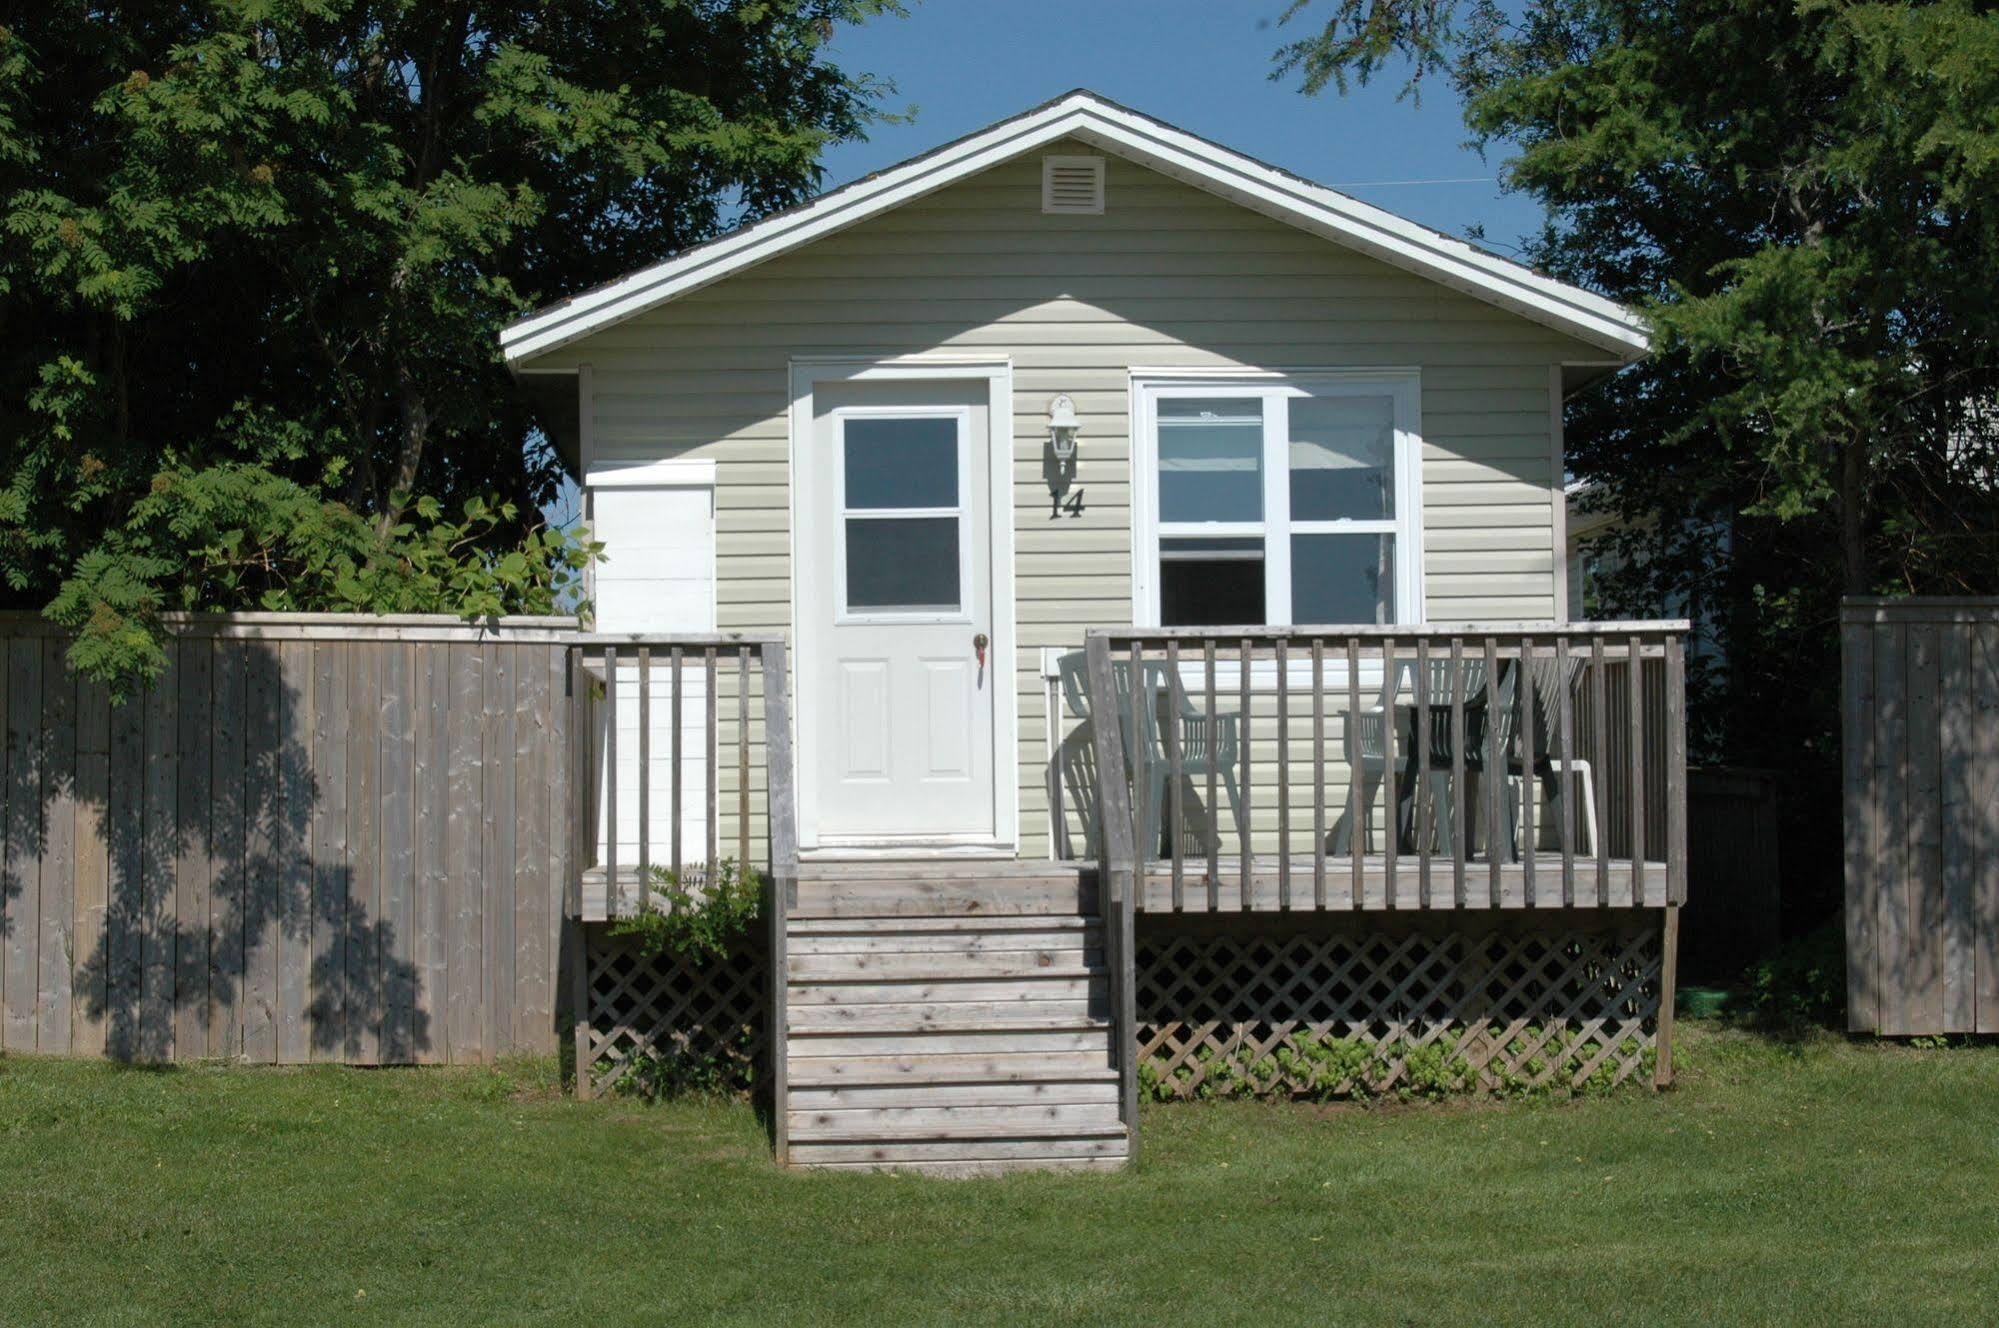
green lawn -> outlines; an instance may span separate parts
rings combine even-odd
[[[1140,1165],[1125,1174],[970,1181],[779,1173],[748,1108],[573,1102],[553,1092],[541,1065],[499,1072],[218,1069],[138,1070],[14,1057],[0,1060],[0,1323],[284,1322],[1211,1323],[1993,1322],[1999,1306],[1999,1047],[1923,1051],[1819,1039],[1798,1047],[1685,1024],[1682,1086],[1577,1103],[1358,1109],[1228,1103],[1147,1109]]]

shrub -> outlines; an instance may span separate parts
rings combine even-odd
[[[691,883],[664,867],[653,866],[647,894],[638,912],[613,923],[611,934],[635,939],[642,954],[648,958],[670,955],[698,967],[728,957],[761,914],[766,879],[753,868],[744,868],[733,859],[724,859]]]
[[[1751,1005],[1758,1020],[1774,1027],[1796,1029],[1814,1026],[1837,1027],[1844,1019],[1846,993],[1844,918],[1837,914],[1821,926],[1783,946],[1748,971]]]

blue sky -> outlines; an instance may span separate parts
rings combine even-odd
[[[1487,247],[1511,255],[1519,238],[1540,226],[1540,208],[1521,195],[1503,195],[1493,178],[1504,153],[1497,145],[1486,159],[1467,147],[1459,105],[1442,82],[1428,83],[1420,101],[1397,98],[1401,80],[1392,78],[1341,96],[1334,89],[1307,99],[1294,80],[1270,82],[1273,51],[1331,8],[1324,0],[1281,29],[1276,22],[1289,0],[924,0],[909,4],[909,14],[839,31],[832,48],[841,67],[886,78],[897,85],[885,108],[916,111],[912,123],[876,126],[867,141],[838,145],[825,155],[828,187],[886,167],[1080,85],[1195,133],[1459,237],[1482,223]],[[1406,185],[1377,183],[1408,180],[1476,182]]]

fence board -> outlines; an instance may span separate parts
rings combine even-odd
[[[70,1051],[72,1008],[70,946],[75,904],[75,769],[77,750],[75,715],[76,687],[64,659],[65,641],[52,638],[44,641],[42,665],[43,698],[41,723],[46,742],[42,791],[42,845],[39,857],[40,925],[37,941],[36,1049],[47,1054]]]
[[[72,1021],[70,1049],[73,1054],[102,1055],[105,1048],[110,941],[109,928],[110,846],[104,823],[110,776],[110,709],[108,692],[102,684],[79,679],[76,685],[76,725],[77,741],[74,812],[75,851],[73,927],[69,959],[72,987]]]
[[[313,826],[313,913],[309,1054],[314,1061],[338,1060],[345,1047],[345,929],[347,884],[347,697],[346,645],[317,642],[313,648],[314,677],[312,778],[315,791]]]
[[[247,682],[244,643],[219,639],[212,650],[212,725],[209,830],[211,872],[208,892],[207,997],[205,1024],[210,1056],[233,1057],[240,1051],[240,990],[247,889],[245,869],[246,802],[250,792],[245,769]]]
[[[180,725],[178,807],[180,825],[175,874],[175,908],[171,924],[175,939],[173,1006],[176,1056],[201,1059],[211,1055],[208,1034],[209,900],[214,868],[211,860],[215,731],[212,688],[215,641],[188,638],[179,642],[179,667],[183,670],[177,712]]]
[[[381,719],[379,752],[381,905],[379,961],[382,966],[383,1016],[380,1051],[383,1061],[401,1063],[413,1060],[414,955],[413,950],[414,885],[415,723],[412,709],[414,646],[405,642],[381,644]]]
[[[279,657],[270,648],[250,647],[245,649],[244,888],[240,1006],[241,1053],[252,1062],[271,1062],[277,1060],[277,972],[281,913],[279,893],[283,780],[278,767],[283,753]]]
[[[42,642],[31,638],[9,642],[6,747],[5,881],[6,910],[4,935],[0,937],[0,1005],[4,1005],[4,1020],[0,1020],[0,1042],[7,1050],[34,1051],[39,976],[41,805],[42,770],[41,695]]]
[[[1849,599],[1842,613],[1846,900],[1849,1029],[1901,1036],[1999,1031],[1999,600]]]
[[[310,1060],[310,978],[313,961],[314,873],[313,814],[317,799],[313,760],[315,733],[313,698],[313,647],[305,641],[287,641],[278,646],[280,687],[278,749],[274,764],[279,786],[279,839],[276,995],[276,1059],[284,1064]]]

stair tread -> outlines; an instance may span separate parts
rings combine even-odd
[[[790,1090],[838,1089],[888,1087],[921,1087],[978,1084],[1039,1084],[1114,1082],[1119,1078],[1116,1069],[1108,1066],[1102,1069],[1082,1070],[1021,1070],[1009,1072],[975,1068],[929,1070],[904,1074],[869,1074],[858,1076],[791,1076],[788,1081]]]
[[[1069,1139],[1118,1137],[1127,1134],[1127,1127],[1121,1122],[1085,1123],[1045,1123],[1023,1122],[1017,1125],[962,1125],[934,1124],[868,1127],[795,1127],[786,1132],[790,1143],[901,1143],[932,1140],[945,1141],[1010,1139]]]
[[[787,930],[794,935],[870,935],[886,932],[957,931],[1024,931],[1085,929],[1101,926],[1098,915],[1073,913],[1007,914],[972,917],[938,915],[870,917],[855,915],[834,918],[794,916],[788,919]]]
[[[842,969],[826,973],[788,974],[787,983],[794,986],[851,985],[915,985],[927,982],[954,982],[985,983],[1041,979],[1089,979],[1109,976],[1108,966],[1068,965],[1062,966],[1028,967],[1014,966],[985,968],[969,967],[883,970],[866,968]]]
[[[837,1036],[854,1033],[969,1034],[1058,1031],[1063,1032],[1094,1032],[1110,1030],[1110,1019],[1083,1015],[1025,1016],[1010,1012],[987,1020],[928,1023],[897,1019],[873,1019],[849,1021],[841,1025],[803,1029],[787,1028],[787,1038]]]

